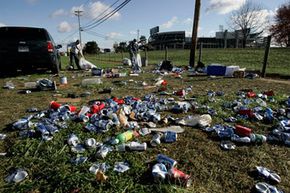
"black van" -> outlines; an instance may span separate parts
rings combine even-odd
[[[55,45],[53,39],[46,29],[42,28],[26,27],[19,27],[5,26],[0,28],[0,72],[9,73],[14,73],[18,70],[26,71],[30,71],[34,69],[47,69],[52,71],[52,73],[59,73],[59,69],[61,64],[60,57],[58,49],[61,48],[61,45]]]

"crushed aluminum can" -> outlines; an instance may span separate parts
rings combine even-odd
[[[7,177],[6,178],[5,180],[9,183],[14,182],[14,183],[18,183],[24,180],[28,175],[28,174],[25,170],[21,169],[17,169],[16,171]]]
[[[40,132],[42,136],[48,136],[49,134],[49,132],[44,124],[40,123],[38,124],[37,124],[36,128],[38,129],[36,130]]]
[[[150,134],[152,132],[147,128],[142,128],[139,130],[139,134],[143,136]]]
[[[34,137],[36,132],[34,131],[36,130],[23,130],[19,132],[19,136],[22,138],[29,138]]]
[[[265,167],[260,166],[256,166],[256,169],[259,174],[260,175],[266,178],[275,182],[276,183],[280,183],[281,181],[281,179],[279,175],[275,172]]]
[[[78,118],[81,122],[86,122],[84,123],[89,122],[89,117],[86,115],[79,115]]]
[[[70,134],[70,135],[67,141],[68,144],[74,146],[78,146],[76,145],[80,143],[80,142],[78,137],[74,134]]]
[[[12,124],[12,128],[15,129],[23,130],[29,128],[29,121],[30,123],[29,119],[26,119],[22,118],[24,119],[19,119],[19,120]]]
[[[169,172],[168,172],[171,179],[172,180],[176,183],[183,185],[185,187],[189,187],[191,185],[192,181],[192,179],[190,175],[186,174],[185,173],[181,171],[176,168],[174,168],[174,167],[170,169]]]
[[[172,168],[176,166],[177,163],[178,162],[173,159],[167,156],[162,154],[158,154],[157,158],[157,162],[160,163],[162,163],[166,165],[168,169],[169,168]]]
[[[98,127],[103,131],[109,131],[109,129],[113,126],[113,122],[110,120],[99,120],[98,123]]]
[[[266,142],[267,138],[266,136],[259,134],[250,134],[250,138],[252,143],[262,144],[262,143]]]
[[[154,134],[151,141],[150,142],[151,146],[155,147],[156,146],[160,145],[161,143],[161,134],[157,133],[155,134]]]
[[[234,150],[236,147],[236,145],[229,141],[222,141],[220,145],[222,149],[227,150]]]
[[[106,172],[110,167],[107,163],[103,162],[105,163],[96,163],[92,165],[89,169],[90,173],[92,173],[96,175],[98,171]]]
[[[97,127],[94,125],[90,123],[88,123],[85,127],[85,129],[91,132],[96,132],[97,131]]]
[[[96,154],[98,158],[100,158],[104,159],[107,155],[112,149],[109,147],[104,145],[102,146],[101,146],[99,150],[98,150]]]
[[[99,143],[98,144],[94,138],[88,138],[90,139],[86,139],[85,142],[86,147],[93,148],[98,148],[96,147],[100,144]]]
[[[59,129],[55,126],[51,124],[47,124],[46,126],[45,124],[46,129],[48,130],[51,135],[55,135],[54,134],[59,132]]]
[[[164,133],[163,137],[163,141],[167,143],[169,143],[176,142],[177,138],[177,133],[176,132],[168,131]]]
[[[135,151],[146,151],[147,147],[147,143],[146,142],[142,143],[134,142],[135,141],[131,142],[127,144],[126,144],[130,150]]]
[[[116,162],[114,166],[114,169],[112,170],[122,173],[130,169],[129,164],[128,162]]]
[[[72,146],[71,149],[72,152],[77,153],[84,153],[86,149],[84,148],[82,144],[77,144],[76,146]]]
[[[166,166],[162,163],[157,163],[159,164],[155,164],[152,168],[152,174],[155,182],[161,181],[165,180],[168,173]]]

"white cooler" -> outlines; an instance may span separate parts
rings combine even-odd
[[[233,77],[233,73],[236,71],[240,70],[240,67],[238,66],[227,66],[226,69],[225,76],[228,77]]]

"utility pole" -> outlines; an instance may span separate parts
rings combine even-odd
[[[140,30],[138,28],[137,33],[137,41],[139,41],[139,34]]]
[[[81,16],[83,11],[79,10],[75,10],[75,14],[78,18],[79,32],[79,38],[81,50],[82,50],[82,46],[81,33],[80,19],[80,15]]]
[[[198,25],[199,21],[200,12],[201,0],[195,0],[195,5],[194,18],[192,34],[192,43],[190,53],[190,59],[189,63],[191,67],[194,67],[195,59],[195,53],[197,42]]]

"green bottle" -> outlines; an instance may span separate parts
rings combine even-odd
[[[129,130],[125,132],[118,135],[117,134],[116,140],[117,138],[119,143],[124,143],[128,141],[133,138],[133,131],[131,130]]]

